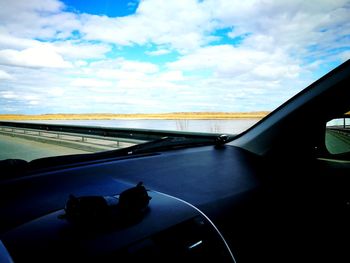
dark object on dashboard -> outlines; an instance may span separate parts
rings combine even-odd
[[[88,196],[76,197],[72,194],[70,195],[65,207],[65,214],[60,216],[61,219],[66,219],[71,222],[80,225],[99,226],[110,225],[110,224],[114,225],[118,224],[123,226],[125,222],[135,222],[141,219],[144,214],[147,210],[150,198],[146,189],[141,182],[136,186],[123,191],[118,198],[114,196]]]
[[[65,207],[65,214],[60,218],[64,218],[71,222],[90,223],[107,220],[106,219],[110,218],[111,211],[113,206],[109,204],[108,200],[109,200],[113,197],[95,196],[88,196],[76,197],[73,195],[69,195],[69,197]]]
[[[148,207],[149,201],[151,198],[147,193],[147,191],[142,182],[139,182],[136,187],[131,188],[124,191],[120,194],[119,199],[119,204],[121,208],[129,213],[138,213],[143,211]]]

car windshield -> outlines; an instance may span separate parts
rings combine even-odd
[[[278,106],[335,67],[350,58],[350,1],[297,1],[177,0],[103,0],[99,1],[57,0],[22,0],[12,1],[0,0],[0,160],[15,159],[34,160],[42,157],[99,152],[128,148],[154,141],[158,145],[200,145],[227,141],[252,126]]]

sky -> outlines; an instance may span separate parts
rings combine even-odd
[[[0,0],[0,114],[96,113],[152,113],[175,112],[225,112],[270,111],[334,68],[350,58],[350,1],[338,0],[246,0],[143,0],[82,0]]]

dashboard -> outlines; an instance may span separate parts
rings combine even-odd
[[[167,195],[151,191],[150,196],[152,200],[145,215],[136,222],[125,224],[112,223],[108,224],[83,224],[73,223],[59,217],[65,212],[59,210],[24,224],[5,234],[2,239],[14,262],[60,262],[64,261],[105,262],[128,262],[135,260],[151,260],[157,262],[177,262],[181,260],[192,260],[196,261],[211,260],[217,260],[221,262],[234,262],[231,252],[221,235],[212,223],[202,212],[185,202]]]
[[[233,205],[226,200],[236,199],[240,202],[244,194],[254,192],[259,186],[259,180],[256,173],[257,161],[254,155],[232,146],[208,146],[156,153],[126,158],[111,160],[65,168],[1,182],[1,241],[14,262],[26,262],[30,259],[36,262],[75,260],[113,262],[134,259],[151,259],[157,262],[172,262],[191,259],[195,262],[210,259],[220,262],[234,262],[234,257],[224,237],[209,217],[220,223],[220,218],[228,216],[219,212],[226,204]],[[70,194],[80,197],[87,196],[113,196],[118,198],[120,193],[135,186],[140,180],[144,183],[150,197],[147,211],[138,222],[121,225],[116,222],[106,226],[103,222],[99,225],[93,224],[79,224],[60,218],[65,212],[65,205]]]
[[[348,221],[348,169],[346,165],[342,168],[326,161],[291,162],[286,159],[267,159],[232,145],[196,147],[124,157],[118,157],[86,163],[78,163],[20,177],[0,181],[0,246],[1,262],[60,262],[65,261],[132,262],[138,260],[152,260],[156,262],[177,262],[182,261],[203,262],[203,259],[218,262],[255,262],[259,261],[282,262],[286,260],[296,260],[303,254],[305,260],[343,258],[347,250],[341,247],[347,232],[343,230]],[[132,220],[120,225],[118,220],[108,224],[77,224],[61,217],[67,212],[67,202],[72,194],[76,197],[114,197],[118,199],[126,191],[134,187],[142,181],[151,199],[143,216],[137,221]],[[317,252],[321,247],[325,254]],[[310,248],[311,242],[315,249]]]

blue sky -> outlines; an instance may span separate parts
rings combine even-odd
[[[339,0],[303,1],[299,0],[273,1],[205,0],[201,1],[191,0],[117,0],[86,1],[70,0],[22,0],[12,1],[0,0],[0,105],[0,114],[91,113],[142,113],[203,111],[230,112],[272,110],[289,98],[335,67],[350,58],[350,1]]]
[[[72,12],[79,13],[86,13],[96,15],[104,15],[110,17],[119,17],[126,16],[134,14],[138,6],[139,1],[135,0],[136,1],[128,0],[97,0],[99,1],[93,0],[66,0],[62,2],[64,2],[65,6],[65,10],[68,10]]]

